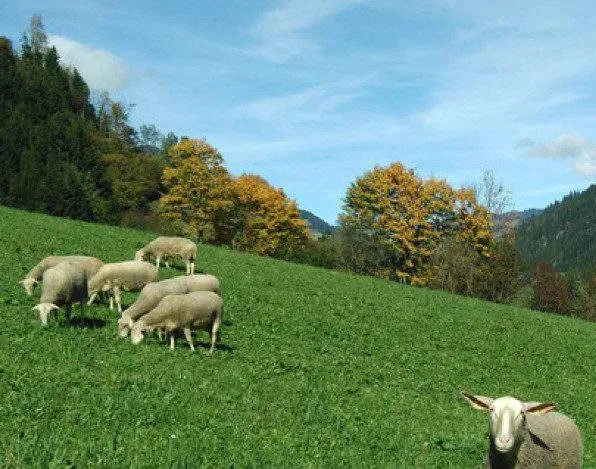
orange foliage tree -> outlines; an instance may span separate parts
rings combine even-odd
[[[223,157],[216,149],[204,140],[185,139],[170,148],[168,153],[172,166],[163,170],[163,183],[168,192],[160,200],[160,210],[163,218],[181,225],[188,236],[197,237],[202,241],[217,244],[225,244],[230,243],[236,229],[234,184],[232,178],[223,164]]]
[[[381,277],[394,279],[412,284],[427,285],[433,276],[432,258],[441,241],[450,236],[463,240],[481,254],[488,256],[491,237],[490,215],[486,209],[478,204],[473,191],[465,189],[455,190],[444,180],[430,179],[425,181],[399,163],[394,163],[387,167],[376,167],[359,178],[348,189],[343,214],[339,217],[342,227],[359,231],[383,247],[388,254],[374,274]]]
[[[298,250],[302,250],[309,242],[309,236],[306,222],[300,218],[298,208],[295,202],[287,198],[283,190],[272,187],[266,180],[256,175],[243,175],[235,180],[235,189],[241,221],[241,227],[234,241],[235,247],[263,255],[268,255],[276,257],[287,257]]]

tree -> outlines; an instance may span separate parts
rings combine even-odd
[[[106,167],[106,176],[111,188],[110,200],[113,206],[113,212],[120,215],[129,210],[146,211],[152,201],[159,199],[161,186],[161,178],[164,166],[161,160],[149,155],[135,154],[112,154],[102,156]]]
[[[558,272],[548,263],[543,261],[538,263],[534,271],[532,280],[533,292],[533,308],[539,310],[553,312],[561,314],[565,313],[569,296],[569,289],[562,275]]]
[[[306,222],[300,218],[299,210],[295,202],[287,198],[283,190],[272,187],[266,180],[256,175],[245,174],[236,179],[234,187],[239,206],[239,212],[241,226],[237,235],[234,239],[234,246],[241,249],[275,257],[290,258],[295,252],[303,250],[309,241],[308,229]]]
[[[40,15],[33,15],[30,20],[29,30],[23,34],[22,39],[24,52],[31,52],[34,54],[40,54],[44,53],[47,47],[47,35]]]
[[[381,260],[377,275],[409,283],[423,285],[429,282],[433,275],[432,257],[441,240],[447,236],[454,236],[466,242],[478,252],[487,255],[490,241],[490,218],[486,209],[477,203],[473,192],[469,190],[454,190],[445,181],[433,179],[423,181],[416,174],[399,163],[394,163],[386,168],[376,167],[356,180],[347,191],[343,214],[339,217],[342,227],[357,230],[374,244],[379,244],[387,256]]]
[[[230,244],[236,225],[234,187],[232,178],[223,165],[223,158],[219,152],[204,140],[192,140],[188,139],[172,146],[168,152],[173,166],[165,168],[163,175],[163,183],[167,192],[160,200],[161,215],[167,220],[183,224],[186,234],[214,244]]]
[[[138,144],[141,149],[145,152],[151,154],[158,154],[160,150],[158,146],[162,138],[161,134],[158,130],[155,125],[151,124],[147,125],[148,124],[140,126],[138,134]]]
[[[502,183],[497,182],[493,172],[490,170],[484,170],[482,181],[475,189],[477,199],[492,215],[500,215],[512,206],[511,197],[511,192],[505,189]]]

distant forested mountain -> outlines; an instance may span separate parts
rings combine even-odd
[[[564,271],[574,268],[582,269],[596,263],[596,184],[581,192],[574,192],[551,205],[538,214],[528,219],[519,225],[516,232],[518,246],[524,256],[529,260],[536,261],[544,260],[550,262],[555,268]]]
[[[500,214],[493,214],[494,230],[496,237],[499,237],[506,233],[516,229],[519,224],[524,221],[541,212],[541,210],[532,208],[522,211],[513,210]]]
[[[300,217],[307,222],[309,227],[312,231],[317,232],[321,234],[331,234],[336,228],[323,220],[312,213],[306,210],[300,210]]]

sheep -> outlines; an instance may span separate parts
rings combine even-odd
[[[85,271],[80,263],[64,261],[53,267],[47,269],[43,274],[42,294],[39,303],[31,309],[37,310],[43,325],[47,325],[49,313],[53,310],[58,310],[60,306],[65,306],[67,317],[70,317],[72,304],[78,302],[82,310],[84,301],[87,296],[87,284]]]
[[[65,256],[48,256],[43,259],[28,273],[24,279],[20,281],[28,295],[32,296],[35,286],[42,278],[45,271],[50,268],[64,261],[75,262],[79,262],[83,268],[88,279],[92,277],[103,265],[103,262],[97,258],[88,256],[70,255]]]
[[[163,298],[167,295],[176,294],[184,294],[196,291],[210,291],[220,294],[220,283],[218,279],[211,275],[193,275],[191,276],[179,276],[153,283],[149,283],[142,289],[140,294],[135,303],[123,313],[118,322],[118,334],[122,337],[126,337],[134,322],[154,308],[159,302]]]
[[[175,332],[182,329],[193,353],[194,347],[191,330],[196,329],[203,329],[211,333],[211,345],[209,353],[212,354],[219,336],[219,328],[221,323],[223,311],[223,302],[220,296],[210,291],[200,291],[181,295],[169,295],[163,298],[156,307],[133,324],[131,331],[131,339],[133,344],[138,344],[143,338],[144,332],[162,328],[166,333],[170,333],[170,348],[174,350]]]
[[[124,262],[105,264],[99,270],[88,282],[88,288],[89,298],[88,305],[92,304],[98,293],[102,291],[111,293],[110,300],[110,309],[113,309],[113,302],[115,298],[119,313],[122,313],[121,302],[121,290],[132,291],[140,291],[147,283],[158,281],[158,268],[149,263],[141,261],[124,261]]]
[[[168,258],[179,257],[183,259],[186,263],[186,275],[194,275],[195,263],[197,248],[196,243],[188,239],[180,237],[166,237],[162,236],[153,240],[135,253],[134,260],[148,260],[151,256],[155,257],[156,266],[159,268],[161,259],[164,259],[166,267],[169,268]]]
[[[490,412],[489,427],[490,434],[489,453],[485,462],[485,468],[522,469],[547,469],[552,468],[563,469],[582,468],[582,444],[580,432],[572,419],[558,412],[551,412],[557,405],[549,403],[523,402],[509,396],[494,399],[482,396],[476,396],[463,392],[463,396],[473,408]]]

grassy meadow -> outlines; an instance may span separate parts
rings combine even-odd
[[[29,298],[18,282],[44,255],[76,253],[97,256],[107,262],[131,259],[137,249],[155,236],[149,233],[72,221],[0,207],[0,466],[40,466],[281,467],[478,467],[487,445],[487,417],[462,402],[460,390],[492,396],[512,394],[526,400],[552,400],[577,421],[584,438],[584,468],[596,467],[596,324],[400,285],[385,281],[302,266],[208,246],[200,246],[197,269],[221,278],[225,308],[220,346],[212,356],[206,355],[207,333],[197,333],[203,346],[192,355],[182,339],[173,352],[155,337],[147,338],[138,346],[116,336],[117,314],[101,304],[86,308],[82,316],[75,307],[72,321],[65,324],[63,311],[44,329],[32,309],[40,292]],[[161,269],[162,278],[184,274],[182,263],[178,269]],[[136,295],[126,293],[123,303],[130,304]]]

